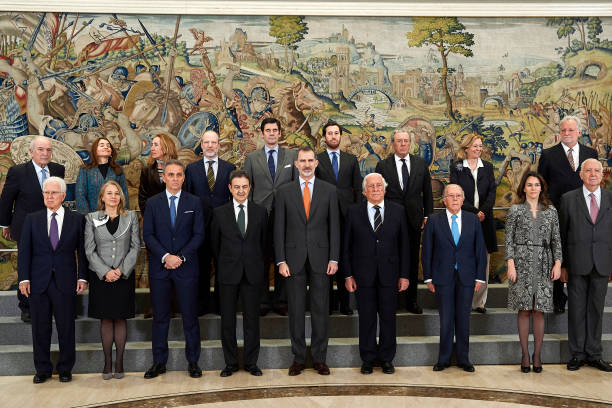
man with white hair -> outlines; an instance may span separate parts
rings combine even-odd
[[[579,175],[582,163],[589,158],[597,159],[597,154],[595,150],[577,142],[581,132],[582,126],[578,117],[567,115],[560,121],[560,131],[561,143],[544,150],[539,160],[538,170],[548,185],[548,195],[555,208],[560,209],[561,196],[565,193],[577,189],[583,185]],[[564,313],[567,297],[563,291],[563,282],[556,280],[553,287],[553,300],[555,313]]]
[[[29,151],[31,159],[25,163],[13,166],[9,169],[0,199],[0,226],[2,226],[2,234],[5,239],[12,239],[19,242],[22,225],[27,214],[44,209],[42,190],[42,185],[45,180],[52,176],[64,178],[65,171],[64,166],[50,162],[52,155],[52,144],[49,138],[42,136],[37,136],[31,141]],[[24,322],[30,322],[29,300],[18,291],[19,307],[21,311],[21,317]]]
[[[34,362],[36,373],[32,381],[36,384],[44,382],[51,377],[53,370],[50,354],[52,327],[52,316],[55,321],[57,331],[60,354],[56,367],[60,382],[69,382],[72,378],[71,372],[76,359],[75,338],[75,296],[87,289],[87,260],[85,255],[83,234],[84,226],[83,216],[62,206],[66,193],[66,185],[62,178],[48,177],[43,184],[42,191],[46,208],[27,215],[24,222],[19,245],[18,260],[19,291],[29,299],[31,312]]]

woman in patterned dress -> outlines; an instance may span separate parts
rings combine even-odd
[[[530,171],[522,179],[517,192],[519,203],[511,207],[507,214],[505,243],[507,266],[507,275],[509,280],[508,301],[508,309],[518,310],[518,329],[522,352],[521,371],[525,373],[530,372],[530,363],[528,347],[530,316],[532,317],[534,342],[533,371],[539,374],[542,370],[541,359],[541,349],[544,333],[544,312],[553,312],[553,303],[552,299],[553,281],[559,278],[561,271],[562,253],[557,212],[548,199],[546,193],[546,183],[538,173]]]

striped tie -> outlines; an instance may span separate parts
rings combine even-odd
[[[214,171],[212,165],[215,162],[211,160],[207,161],[208,164],[207,179],[210,191],[214,189],[215,184],[215,180]]]
[[[376,205],[373,208],[375,209],[374,224],[374,232],[378,232],[376,231],[381,227],[382,223],[382,218],[380,210],[380,206]]]

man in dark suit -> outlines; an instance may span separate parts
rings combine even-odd
[[[282,134],[280,120],[273,118],[266,118],[261,123],[260,130],[264,143],[263,149],[258,149],[248,154],[245,160],[244,169],[247,173],[251,182],[250,198],[257,204],[266,207],[269,217],[269,230],[272,237],[274,215],[273,214],[276,192],[283,185],[297,179],[297,172],[294,166],[296,158],[296,151],[279,147],[278,142]],[[264,272],[266,277],[262,293],[261,315],[266,315],[271,308],[281,315],[287,316],[287,295],[285,291],[285,281],[275,272],[274,277],[274,293],[270,292],[269,281],[269,271],[274,259],[272,239],[269,239],[268,258]]]
[[[343,257],[346,289],[350,292],[356,292],[359,315],[359,343],[360,355],[363,362],[361,369],[361,374],[372,374],[374,362],[381,362],[383,373],[390,374],[394,372],[393,360],[396,352],[396,323],[397,293],[409,288],[409,243],[408,230],[405,212],[402,206],[384,199],[386,183],[382,176],[376,173],[369,173],[363,180],[363,191],[368,202],[352,206],[347,214]],[[379,345],[376,341],[377,317],[380,321]]]
[[[424,279],[430,291],[436,294],[440,319],[440,341],[438,362],[433,367],[434,371],[441,371],[450,366],[450,361],[453,345],[453,337],[456,337],[456,358],[458,367],[468,372],[473,372],[474,368],[469,359],[469,330],[470,316],[473,294],[479,290],[485,279],[486,261],[486,247],[479,219],[475,214],[461,210],[465,195],[459,185],[450,184],[445,187],[443,201],[446,207],[446,211],[431,216],[425,228],[422,252],[422,263]]]
[[[395,154],[377,163],[375,171],[383,176],[388,184],[386,191],[386,199],[401,204],[405,209],[408,223],[410,244],[410,274],[409,279],[411,284],[406,292],[407,311],[420,315],[423,311],[417,301],[418,266],[421,232],[424,227],[428,217],[433,211],[433,200],[430,175],[426,162],[422,158],[409,154],[411,139],[407,129],[398,129],[394,131],[391,139]]]
[[[168,356],[168,345],[167,341],[170,318],[170,302],[172,285],[175,289],[182,317],[185,340],[185,352],[188,363],[188,374],[194,378],[201,377],[202,373],[198,363],[201,349],[199,324],[197,314],[197,296],[199,272],[197,251],[204,239],[205,229],[202,202],[198,197],[181,190],[185,178],[183,165],[178,159],[165,162],[163,177],[166,187],[165,191],[153,196],[147,200],[143,223],[143,237],[149,252],[149,277],[153,310],[152,347],[154,364],[146,371],[144,377],[148,379],[165,373]]]
[[[81,215],[61,206],[66,194],[66,185],[62,178],[56,177],[48,177],[43,184],[42,191],[46,209],[31,213],[26,216],[20,236],[18,259],[19,291],[30,300],[34,359],[36,373],[32,381],[36,384],[44,382],[51,377],[53,370],[50,354],[53,315],[57,329],[60,355],[56,368],[61,382],[69,382],[72,378],[71,372],[75,362],[76,353],[75,344],[75,296],[87,289],[87,260],[85,255],[83,234],[84,220]]]
[[[185,173],[185,191],[197,196],[202,199],[206,225],[206,237],[199,251],[200,276],[199,281],[198,306],[198,315],[203,315],[210,310],[217,312],[219,310],[218,285],[217,279],[215,276],[215,289],[211,306],[210,301],[210,278],[212,258],[210,235],[210,228],[213,209],[228,202],[231,197],[228,187],[230,174],[235,168],[234,164],[218,158],[219,144],[219,136],[214,130],[208,130],[202,135],[201,146],[204,158],[192,163],[187,166]]]
[[[340,145],[342,134],[342,126],[330,120],[323,128],[322,132],[325,139],[326,150],[317,155],[318,165],[315,171],[316,177],[336,186],[338,200],[340,212],[340,226],[342,234],[349,207],[361,200],[362,180],[358,162],[355,156],[340,150]],[[339,265],[339,272],[330,277],[330,313],[335,309],[339,302],[339,309],[342,314],[353,315],[349,302],[349,294],[345,287],[344,276],[342,270],[343,260],[341,259]],[[333,295],[333,282],[335,278],[337,285],[337,300]]]
[[[211,240],[213,252],[216,261],[221,303],[222,345],[226,366],[221,372],[222,377],[230,376],[238,370],[238,350],[236,336],[236,305],[239,293],[242,300],[244,343],[244,369],[254,376],[261,376],[262,372],[257,365],[260,346],[259,323],[259,310],[261,287],[264,282],[263,276],[264,260],[268,225],[266,209],[248,200],[250,185],[247,173],[241,169],[232,172],[229,178],[229,188],[233,197],[232,201],[215,209],[211,229]]]
[[[582,187],[565,194],[561,197],[560,218],[560,225],[563,253],[562,279],[568,283],[568,344],[572,356],[566,367],[571,371],[577,370],[585,363],[606,372],[612,372],[612,366],[602,359],[602,321],[606,294],[612,269],[612,253],[609,242],[612,235],[612,191],[600,188],[603,175],[602,163],[590,157],[583,162],[580,174],[583,183]]]
[[[580,119],[574,116],[565,116],[560,122],[560,143],[543,151],[539,160],[538,170],[548,185],[548,194],[555,208],[560,209],[561,196],[565,193],[576,189],[582,186],[582,181],[579,174],[582,163],[589,158],[597,158],[597,152],[593,149],[577,142],[581,132]],[[562,280],[556,280],[553,285],[553,300],[555,313],[564,313],[567,297],[563,290],[563,284]]]
[[[50,139],[43,136],[37,136],[31,141],[29,151],[32,160],[22,164],[13,166],[9,169],[0,199],[0,224],[3,228],[2,232],[4,239],[12,239],[19,243],[21,230],[26,215],[45,208],[42,192],[42,182],[50,176],[64,178],[64,166],[50,162],[52,155],[52,145]],[[30,322],[30,316],[28,300],[18,289],[18,305],[21,311],[21,317],[24,322]]]
[[[325,363],[328,343],[329,276],[337,272],[340,249],[340,236],[338,206],[335,187],[315,177],[315,169],[318,163],[314,152],[309,146],[304,146],[299,149],[295,164],[300,174],[298,180],[287,184],[278,190],[276,198],[274,229],[274,238],[276,262],[279,268],[279,274],[286,278],[286,282],[289,305],[289,324],[294,361],[289,370],[290,377],[303,372],[306,356],[305,329],[306,287],[309,282],[311,321],[312,325],[311,350],[314,369],[321,375],[329,375],[330,371]]]

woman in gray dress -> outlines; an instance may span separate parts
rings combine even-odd
[[[133,271],[136,265],[140,249],[139,224],[136,212],[125,210],[126,199],[120,186],[116,181],[111,180],[106,182],[100,189],[98,200],[98,211],[90,213],[86,216],[85,239],[85,249],[90,271],[89,317],[101,319],[100,331],[105,360],[102,376],[106,381],[114,376],[111,372],[112,360],[112,346],[114,341],[116,350],[115,372],[114,377],[118,379],[124,377],[123,358],[127,334],[126,329],[126,320],[135,316],[135,281]]]
[[[533,371],[539,374],[542,370],[541,359],[541,349],[544,333],[544,312],[553,312],[553,281],[559,278],[561,272],[562,252],[557,212],[548,199],[546,193],[546,183],[538,173],[531,171],[525,174],[521,181],[517,193],[519,203],[511,207],[507,214],[505,243],[507,267],[507,275],[509,280],[508,301],[508,309],[518,310],[518,329],[522,352],[521,371],[525,373],[530,372],[530,364],[528,348],[530,317],[532,317],[534,342]]]

